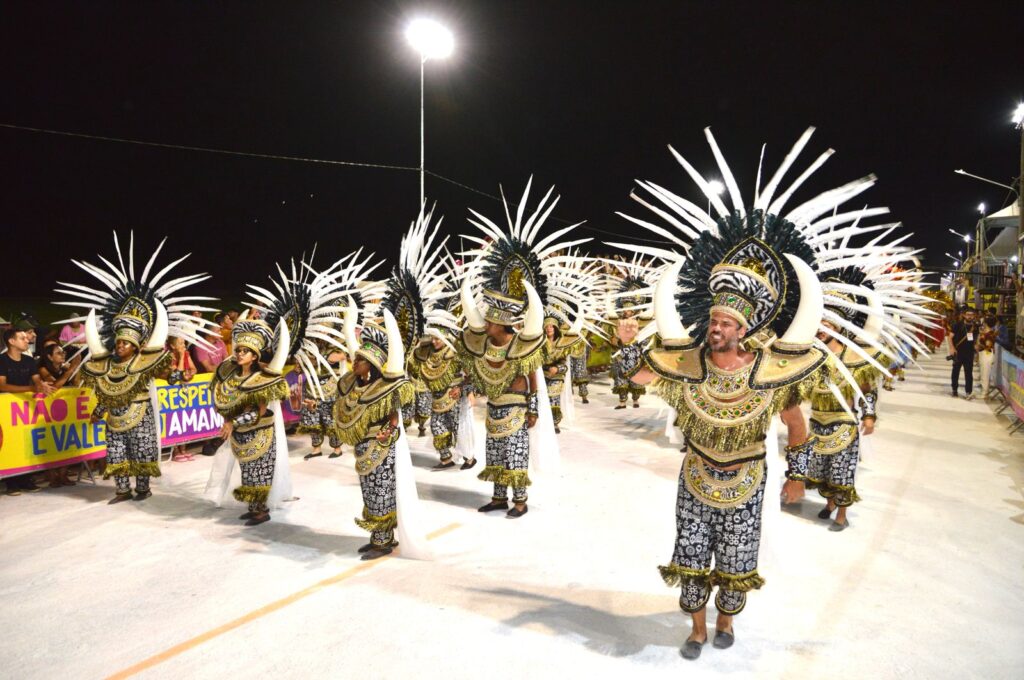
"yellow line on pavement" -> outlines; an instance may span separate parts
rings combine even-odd
[[[363,563],[323,580],[308,587],[250,612],[242,616],[167,649],[132,666],[108,676],[107,680],[117,680],[130,677],[177,656],[206,642],[303,599],[319,591],[379,565],[393,556],[387,556],[374,561]],[[460,527],[461,523],[452,523],[427,535],[428,540],[433,540]]]

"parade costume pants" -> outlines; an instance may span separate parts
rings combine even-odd
[[[987,396],[990,386],[992,368],[994,360],[994,351],[982,351],[978,354],[980,374],[979,378],[981,382],[981,393],[983,398]]]
[[[104,472],[104,479],[114,476],[117,494],[124,495],[131,492],[130,477],[136,477],[136,493],[146,493],[150,488],[150,476],[160,476],[159,463],[159,449],[157,441],[156,422],[151,404],[147,398],[146,402],[135,402],[123,407],[109,408],[105,416],[107,423],[106,445],[107,449],[107,465]],[[144,408],[142,418],[138,425],[124,431],[116,431],[112,429],[111,422],[128,415],[130,410]]]
[[[342,443],[340,438],[333,428],[333,410],[334,400],[329,401],[317,401],[313,408],[303,407],[300,416],[300,423],[296,431],[301,434],[310,434],[312,447],[318,450],[322,445],[326,436],[329,440],[329,444],[332,449],[337,450],[341,448]]]
[[[678,489],[676,514],[677,538],[671,564],[659,569],[667,585],[681,585],[680,606],[687,614],[702,610],[709,600],[712,587],[718,585],[715,601],[716,608],[723,614],[734,615],[742,611],[746,603],[746,592],[763,586],[764,580],[758,575],[757,568],[761,528],[761,515],[765,485],[765,474],[756,489],[746,500],[727,508],[713,507],[694,495],[686,485],[681,473]],[[725,483],[735,479],[737,472],[725,472],[709,467],[707,472],[714,479]]]
[[[513,488],[513,503],[525,503],[528,497],[527,488],[531,483],[528,475],[529,453],[529,436],[526,421],[526,405],[496,405],[489,399],[488,404],[486,450],[486,466],[477,479],[494,482],[492,500],[499,502],[508,501],[508,486]]]
[[[274,475],[276,460],[276,438],[272,422],[270,425],[240,432],[236,430],[232,432],[232,450],[236,452],[255,443],[262,452],[257,458],[244,462],[239,458],[242,485],[233,491],[233,497],[237,500],[248,504],[248,511],[256,513],[266,512],[268,508],[267,503]]]
[[[571,357],[572,367],[573,385],[577,388],[580,398],[587,398],[589,394],[589,373],[587,367],[587,354],[582,357],[577,358]]]
[[[430,418],[431,414],[431,410],[432,394],[428,391],[417,391],[415,401],[408,404],[402,407],[402,413],[403,423],[408,431],[414,419],[419,426],[424,426]]]
[[[564,380],[547,378],[547,387],[554,425],[558,427],[563,418],[561,402],[564,385]]]
[[[859,460],[860,434],[856,424],[836,423],[824,425],[812,420],[810,424],[812,434],[820,437],[809,457],[806,486],[810,488],[817,488],[820,495],[835,502],[838,507],[847,507],[860,500],[855,488],[855,475]],[[822,453],[822,443],[831,441],[838,436],[843,436],[850,442],[840,450],[830,453]]]
[[[457,437],[461,400],[456,400],[454,405],[447,412],[432,412],[430,419],[430,427],[434,446],[440,457],[440,463],[446,463],[452,459],[453,449],[457,444]],[[440,401],[441,397],[434,397],[434,403]]]
[[[364,506],[362,519],[356,519],[355,523],[361,528],[370,532],[372,545],[382,547],[391,547],[394,542],[394,531],[397,524],[397,506],[395,465],[396,457],[396,444],[392,442],[383,461],[366,475],[360,475],[360,484]],[[372,440],[365,440],[356,445],[356,457],[361,458],[376,443]]]

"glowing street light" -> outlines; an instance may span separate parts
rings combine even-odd
[[[427,59],[443,59],[451,55],[454,49],[454,41],[453,34],[446,27],[435,21],[423,18],[417,18],[409,23],[405,32],[405,36],[410,45],[420,54],[421,60],[420,78],[421,90],[421,114],[420,118],[421,128],[420,199],[420,207],[424,205],[425,149],[424,98],[424,69]]]
[[[984,216],[985,215],[986,207],[985,203],[981,203],[980,202],[977,208],[978,212]]]
[[[709,191],[716,195],[721,196],[724,192],[726,188],[722,182],[717,180],[709,180],[707,184]],[[710,216],[711,212],[711,199],[709,195],[708,200],[708,209],[707,211]]]
[[[1020,128],[1024,127],[1024,103],[1020,103],[1017,107],[1012,115],[1011,119],[1013,123],[1016,127]]]
[[[970,235],[966,234],[962,234],[950,228],[949,232],[957,236],[962,238],[964,241],[970,243],[971,239]]]

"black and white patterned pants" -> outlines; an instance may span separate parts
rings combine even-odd
[[[268,510],[267,503],[274,475],[276,460],[276,433],[271,438],[268,448],[260,457],[248,462],[239,461],[242,485],[233,491],[233,495],[238,501],[247,503],[249,512],[263,512]],[[261,432],[269,428],[260,428],[244,432],[233,432],[231,436],[240,445],[248,444]],[[271,431],[273,433],[273,426],[269,426]]]
[[[422,426],[426,424],[430,418],[431,414],[432,394],[428,391],[417,391],[415,401],[403,406],[401,410],[402,414],[403,423],[407,431],[411,426],[413,421]]]
[[[731,615],[740,613],[746,604],[746,592],[764,584],[757,571],[765,481],[764,475],[757,490],[745,501],[732,508],[712,507],[693,495],[687,487],[681,474],[679,482],[676,513],[677,537],[671,565],[661,569],[666,582],[681,584],[680,608],[689,613],[699,611],[707,604],[713,586],[719,586],[714,603],[720,612]],[[732,480],[737,473],[708,468],[710,476],[721,481]]]
[[[114,477],[116,485],[116,492],[121,495],[131,492],[130,480],[131,476],[136,476],[136,493],[144,493],[150,489],[150,476],[160,476],[156,423],[151,403],[147,402],[142,420],[137,426],[124,432],[106,431],[107,466],[104,478]],[[132,406],[108,409],[108,415],[124,416]]]
[[[589,349],[583,357],[570,357],[571,365],[573,386],[577,388],[578,393],[580,397],[585,398],[589,396],[589,382],[590,378],[587,366],[588,361]]]
[[[494,406],[488,403],[488,420],[506,419],[512,414],[514,409],[518,409],[524,416],[522,426],[509,436],[501,438],[495,438],[488,433],[485,444],[486,456],[486,466],[477,478],[486,481],[494,481],[492,501],[508,501],[508,486],[513,487],[513,503],[524,503],[528,500],[527,487],[531,484],[528,476],[529,458],[529,436],[525,418],[526,407],[518,405],[504,406]]]
[[[457,444],[458,425],[461,408],[461,401],[457,401],[449,411],[442,413],[431,413],[430,426],[435,448],[439,454],[441,463],[449,462],[453,455],[452,450]]]
[[[821,455],[812,451],[808,459],[807,486],[811,488],[817,488],[822,497],[833,500],[840,507],[847,507],[860,500],[855,487],[855,478],[859,457],[860,434],[858,429],[854,426],[855,435],[851,443],[843,449],[833,454]],[[844,424],[838,423],[824,425],[811,420],[811,434],[826,437],[833,435]]]
[[[392,444],[385,459],[373,470],[367,474],[359,477],[364,506],[362,520],[357,519],[356,524],[371,533],[371,543],[376,546],[390,546],[394,539],[394,530],[397,525],[396,478],[395,473],[396,445]],[[372,441],[363,441],[356,445],[356,457],[364,455]]]
[[[333,421],[333,410],[334,400],[328,401],[319,401],[311,408],[304,406],[300,415],[300,422],[296,432],[310,434],[312,447],[316,449],[321,447],[326,436],[332,449],[340,449],[342,444],[340,438],[332,427]]]

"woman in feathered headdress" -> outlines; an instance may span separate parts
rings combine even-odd
[[[292,497],[287,445],[280,402],[290,393],[283,373],[289,357],[305,375],[315,375],[319,369],[330,370],[330,364],[320,349],[326,346],[344,347],[340,327],[342,309],[333,303],[340,296],[351,294],[358,278],[354,273],[362,266],[353,257],[342,261],[341,273],[334,268],[314,274],[304,260],[297,265],[292,261],[290,275],[278,267],[279,280],[270,279],[271,289],[250,284],[248,288],[253,310],[259,313],[260,319],[239,318],[232,330],[233,355],[218,366],[210,386],[216,408],[224,419],[222,435],[226,440],[215,460],[207,487],[207,496],[220,505],[230,483],[234,460],[238,461],[241,471],[241,485],[232,491],[235,499],[248,505],[247,512],[240,517],[250,527],[270,520],[270,511]],[[319,382],[308,383],[314,394],[322,398]],[[264,365],[259,358],[269,352],[273,357]]]
[[[543,377],[538,370],[544,362],[543,322],[546,304],[552,306],[566,319],[575,318],[576,311],[588,303],[571,284],[575,276],[571,263],[576,259],[572,255],[555,256],[589,239],[560,243],[555,242],[578,225],[571,225],[537,240],[537,234],[559,199],[548,202],[554,189],[549,190],[531,216],[523,221],[532,178],[519,204],[514,221],[506,203],[507,231],[474,210],[469,221],[483,231],[483,237],[467,235],[467,239],[478,244],[477,259],[471,263],[462,283],[462,307],[466,325],[459,338],[458,347],[464,370],[477,392],[488,396],[486,466],[477,478],[494,483],[491,501],[478,509],[481,513],[504,509],[509,517],[517,518],[527,513],[527,487],[531,484],[528,471],[531,456],[557,456],[558,446]],[[478,285],[483,288],[484,312],[477,305],[473,289]],[[541,437],[532,445],[529,430],[539,423]],[[511,485],[513,508],[509,508],[508,489]]]
[[[438,232],[443,218],[432,225],[433,209],[426,213],[426,205],[402,241],[399,264],[388,283],[388,293],[381,304],[395,315],[410,350],[407,364],[410,376],[417,386],[416,419],[420,418],[419,408],[426,404],[434,447],[440,457],[433,469],[442,470],[455,468],[454,453],[459,445],[459,424],[466,406],[462,387],[464,380],[461,365],[451,343],[459,327],[450,302],[459,300],[450,287],[456,276],[454,265],[445,248],[447,238],[437,241]],[[472,454],[463,460],[462,469],[470,469],[477,463]],[[426,392],[425,396],[420,390],[420,385]]]
[[[188,254],[153,274],[153,266],[164,242],[156,250],[137,279],[135,274],[133,233],[128,247],[127,268],[115,232],[114,237],[117,265],[100,256],[106,268],[77,261],[72,262],[99,281],[99,289],[65,282],[57,292],[73,296],[75,300],[57,304],[90,309],[85,321],[86,356],[81,368],[84,385],[94,391],[98,404],[91,417],[93,422],[106,420],[107,463],[103,478],[115,477],[116,493],[111,504],[132,499],[131,476],[136,478],[134,500],[141,501],[151,496],[150,477],[160,477],[159,460],[160,446],[159,411],[154,382],[160,376],[174,383],[181,379],[180,373],[171,371],[171,357],[165,346],[169,337],[181,337],[190,342],[205,342],[196,336],[198,328],[190,314],[193,310],[214,311],[193,303],[210,298],[181,296],[182,289],[209,278],[206,274],[188,275],[168,280],[164,279]]]

